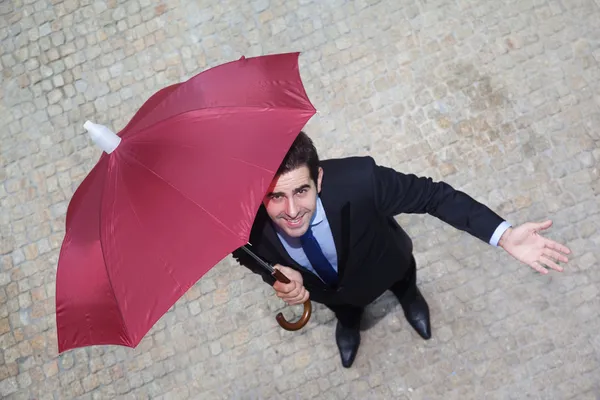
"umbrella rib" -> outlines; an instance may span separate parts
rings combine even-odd
[[[236,238],[240,238],[236,233],[224,224],[215,216],[207,210],[201,205],[186,195],[180,190],[174,186],[169,182],[152,170],[145,165],[134,157],[131,158],[146,170],[163,182],[173,189],[183,197],[194,204],[198,207],[213,219],[220,225],[233,234]]]
[[[102,256],[104,260],[104,264],[106,273],[114,300],[120,317],[123,325],[123,328],[126,334],[127,342],[131,343],[132,336],[126,322],[125,317],[121,305],[118,300],[112,281],[112,277],[109,271],[108,267],[108,263],[106,257],[106,252],[102,235],[104,225],[101,218],[99,224],[101,237],[100,244],[102,252]],[[105,185],[110,185],[112,180],[106,178]],[[101,202],[103,202],[105,193],[108,193],[105,189],[102,193],[102,197]],[[110,218],[114,217],[114,207],[111,206],[111,212],[113,215]],[[111,230],[109,238],[115,239],[113,233]],[[117,181],[111,183],[116,186]],[[110,163],[109,166],[110,169]]]
[[[268,111],[279,111],[304,112],[302,111],[310,112],[314,111],[298,107],[280,106],[215,106],[213,107],[202,107],[184,111],[166,117],[158,121],[155,121],[150,124],[146,124],[139,127],[135,127],[131,128],[131,132],[127,134],[127,139],[130,140],[142,133],[151,126],[155,127],[171,120],[189,113],[201,111],[201,112],[214,111],[220,111],[225,110],[229,113],[234,113],[242,111],[251,111],[257,109],[262,109]]]
[[[269,173],[272,174],[275,172],[264,167],[258,165],[236,157],[228,156],[228,158],[234,161],[237,161],[246,165],[251,166]]]

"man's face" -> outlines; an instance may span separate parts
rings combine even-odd
[[[303,166],[277,177],[273,180],[265,197],[264,204],[268,214],[273,221],[288,235],[292,237],[300,237],[308,230],[310,222],[316,210],[317,196],[321,189],[323,172],[320,167],[316,184],[310,177],[309,167]]]

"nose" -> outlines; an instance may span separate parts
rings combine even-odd
[[[298,212],[298,208],[296,204],[295,205],[295,200],[293,197],[290,199],[288,199],[286,206],[286,213],[290,218],[294,218],[296,217]]]

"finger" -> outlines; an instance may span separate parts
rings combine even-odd
[[[548,257],[556,261],[564,262],[568,262],[568,258],[562,254],[557,251],[553,250],[549,248],[545,248],[542,252],[544,256]]]
[[[309,291],[306,290],[305,293],[305,295],[302,300],[301,303],[305,303],[310,298],[310,294]]]
[[[289,304],[291,304],[299,297],[297,294],[293,296],[287,295],[289,294],[284,294],[278,293],[277,296],[282,300]]]
[[[279,297],[283,299],[285,301],[289,301],[296,298],[300,295],[302,288],[301,290],[301,287],[295,289],[290,292],[286,293],[281,293],[281,295]]]
[[[565,254],[570,254],[571,250],[565,246],[554,241],[547,239],[546,238],[545,245],[546,247],[555,250],[559,251]]]
[[[306,291],[302,291],[301,293],[292,300],[290,304],[297,305],[297,304],[301,304],[305,301],[302,299],[304,299],[306,295]]]
[[[297,289],[290,293],[288,298],[296,300],[302,297],[302,291],[305,290],[301,287],[297,288]]]
[[[538,272],[542,274],[547,274],[548,272],[548,270],[541,265],[542,264],[537,261],[535,261],[530,264],[529,265]]]
[[[547,220],[540,223],[535,224],[535,230],[543,230],[547,229],[552,225],[552,221],[551,220]]]
[[[563,268],[561,267],[552,260],[546,257],[542,256],[540,259],[541,263],[545,264],[548,267],[554,270],[561,272],[563,271]]]
[[[292,283],[287,284],[277,281],[273,284],[273,288],[278,292],[287,293],[293,289],[292,285],[294,284]]]
[[[309,299],[310,295],[308,290],[304,290],[303,296],[302,297],[299,301],[298,304],[302,304],[306,302]]]
[[[276,291],[283,294],[289,294],[291,293],[299,287],[298,282],[294,281],[289,282],[291,283],[285,284],[281,282],[276,282],[273,286]]]
[[[305,289],[303,288],[301,288],[296,295],[287,297],[285,300],[289,305],[294,305],[299,304],[304,296]]]

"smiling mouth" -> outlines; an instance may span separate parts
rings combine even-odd
[[[289,226],[296,226],[300,225],[303,219],[303,215],[296,218],[295,219],[285,218],[284,219]]]

